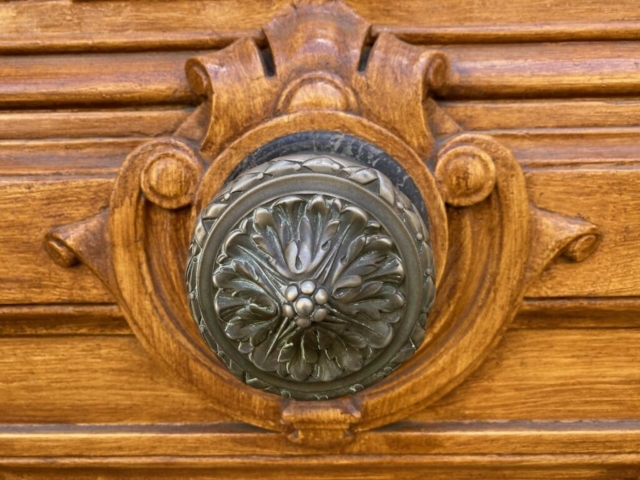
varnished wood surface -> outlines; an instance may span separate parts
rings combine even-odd
[[[0,9],[0,21],[6,26],[0,37],[0,51],[15,53],[50,51],[126,50],[181,48],[207,48],[224,46],[240,35],[248,35],[260,38],[260,28],[289,3],[285,0],[256,2],[225,0],[213,3],[204,1],[154,2],[131,2],[124,9],[120,1],[84,1],[56,0],[36,3],[30,2],[5,2]],[[534,2],[472,2],[461,4],[454,0],[443,0],[434,5],[418,0],[404,1],[402,8],[359,0],[344,2],[374,25],[374,31],[394,30],[413,40],[433,43],[456,42],[562,41],[580,39],[636,39],[640,17],[634,0],[627,0],[603,7],[600,0],[548,1],[543,8]]]
[[[640,206],[640,171],[631,165],[617,166],[592,166],[576,168],[532,168],[526,172],[529,195],[540,207],[570,215],[577,215],[599,225],[605,234],[597,255],[581,263],[560,262],[550,267],[527,291],[528,297],[623,297],[640,295],[640,276],[629,273],[640,271],[640,258],[626,252],[634,252],[640,245],[640,217],[634,214]],[[98,213],[108,202],[113,183],[113,176],[5,176],[0,179],[0,204],[9,213],[0,218],[4,233],[0,241],[0,285],[0,304],[39,303],[101,303],[113,301],[112,297],[86,267],[62,270],[42,251],[42,239],[48,230]],[[96,150],[91,144],[83,141],[88,149],[77,157],[90,168],[95,168],[91,161]],[[51,158],[44,147],[39,147],[48,171],[67,170],[65,165],[48,164]],[[120,157],[109,155],[103,168],[113,171]],[[26,168],[20,161],[7,166],[21,170]],[[574,145],[579,148],[580,137],[576,136]],[[542,145],[523,137],[531,145]],[[64,163],[72,158],[61,155]],[[76,289],[79,281],[84,288]],[[62,150],[71,154],[74,150]]]
[[[23,304],[21,305],[8,305],[0,306],[0,336],[87,335],[131,335],[132,333],[118,306],[114,304],[39,304],[33,305]]]
[[[638,368],[640,331],[630,328],[516,329],[511,331],[478,371],[455,390],[431,407],[409,420],[439,422],[505,421],[510,420],[535,421],[608,421],[637,419],[640,415],[640,372]],[[182,381],[175,379],[160,365],[150,360],[133,336],[75,335],[53,335],[39,338],[32,330],[25,335],[0,337],[0,424],[21,423],[75,424],[80,423],[207,423],[231,420],[216,411],[206,398]]]
[[[324,455],[348,454],[355,463],[359,457],[396,455],[401,466],[403,457],[410,455],[533,455],[554,455],[637,454],[638,438],[638,425],[633,423],[592,422],[587,425],[571,422],[562,425],[542,422],[513,422],[509,425],[478,422],[472,425],[453,423],[404,423],[373,432],[367,432],[350,445],[340,449],[326,447],[322,449]],[[245,426],[247,425],[219,424],[179,425],[164,425],[66,426],[56,425],[4,426],[4,431],[0,438],[0,447],[13,458],[29,459],[36,447],[44,455],[59,457],[72,457],[80,448],[89,457],[129,456],[134,457],[178,455],[183,462],[188,462],[190,457],[209,456],[224,461],[225,457],[243,457],[259,455],[276,457],[284,455],[301,459],[317,456],[318,451],[292,444],[280,435]]]
[[[388,479],[399,478],[417,480],[425,478],[440,480],[455,478],[485,478],[505,480],[559,479],[601,479],[636,480],[638,456],[634,454],[608,455],[518,455],[502,456],[444,455],[422,456],[405,455],[401,456],[312,456],[304,458],[255,456],[248,465],[246,458],[233,458],[197,457],[188,459],[171,457],[116,457],[96,458],[74,457],[62,459],[53,464],[45,457],[25,459],[8,459],[2,463],[7,478],[34,479],[85,479],[89,478],[178,479],[184,478],[207,479],[229,478],[256,479],[256,471],[260,471],[261,478],[281,478],[283,470],[291,478],[317,478],[343,480],[355,478],[370,479]]]
[[[446,87],[437,94],[444,99],[527,98],[543,97],[640,96],[640,76],[636,64],[639,42],[620,42],[583,42],[548,44],[452,45],[440,47],[451,59],[452,71]],[[60,54],[40,55],[7,55],[0,58],[0,108],[56,106],[60,107],[104,105],[196,104],[198,98],[189,88],[184,71],[184,64],[187,59],[208,51],[181,50],[168,52],[99,53],[78,53],[70,63],[69,56]],[[606,65],[606,79],[596,73]]]
[[[506,336],[477,371],[439,402],[401,423],[362,434],[356,442],[338,451],[304,450],[276,434],[238,423],[218,412],[209,399],[149,357],[130,330],[112,296],[84,265],[62,270],[43,252],[43,236],[52,228],[93,216],[107,207],[116,175],[126,155],[147,139],[171,134],[200,101],[188,85],[183,66],[187,58],[223,48],[244,35],[267,47],[260,27],[290,2],[194,1],[162,2],[50,0],[0,3],[0,105],[0,478],[254,478],[257,470],[263,478],[312,475],[327,478],[553,478],[635,479],[640,477],[640,349],[640,214],[640,73],[638,66],[640,11],[635,0],[604,4],[603,0],[535,2],[408,1],[398,5],[352,0],[344,2],[372,24],[372,38],[389,31],[414,44],[439,46],[450,57],[452,70],[448,87],[438,93],[439,104],[463,129],[490,135],[510,148],[525,171],[529,199],[541,208],[589,220],[604,232],[597,254],[582,263],[556,262],[526,292],[527,298]]]
[[[55,266],[42,247],[43,238],[52,225],[62,225],[70,221],[77,221],[100,210],[106,206],[113,182],[111,178],[98,177],[78,179],[52,176],[38,179],[35,185],[30,177],[0,177],[0,208],[4,214],[0,216],[0,228],[2,232],[2,245],[0,249],[0,286],[4,304],[59,303],[79,302],[84,303],[109,303],[113,301],[100,282],[85,269],[63,271]]]

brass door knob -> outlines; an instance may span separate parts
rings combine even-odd
[[[303,153],[281,156],[244,171],[221,190],[199,215],[191,245],[186,276],[192,314],[203,337],[233,373],[254,387],[299,399],[325,399],[355,392],[383,378],[414,353],[424,338],[426,320],[435,296],[433,255],[427,229],[418,208],[383,172],[351,158],[325,153]]]

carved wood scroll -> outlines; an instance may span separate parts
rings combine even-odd
[[[242,421],[286,433],[292,441],[312,446],[337,448],[360,431],[391,423],[425,407],[455,387],[475,369],[499,340],[520,305],[525,287],[560,255],[569,261],[582,261],[598,247],[599,229],[582,219],[568,218],[536,208],[529,201],[521,168],[509,150],[490,137],[466,133],[431,99],[435,91],[446,89],[450,66],[444,53],[407,44],[384,32],[372,39],[369,26],[339,2],[292,6],[265,27],[266,44],[260,45],[246,37],[217,52],[187,61],[186,72],[193,90],[202,96],[204,102],[170,137],[153,140],[132,152],[120,168],[108,211],[79,223],[61,227],[46,236],[47,251],[64,268],[82,262],[94,271],[114,294],[134,332],[150,353],[211,397],[216,407]],[[371,314],[394,320],[394,311],[415,307],[414,300],[403,306],[411,280],[432,274],[438,291],[427,321],[424,342],[414,355],[392,373],[398,362],[389,364],[382,382],[355,382],[324,395],[319,391],[294,394],[300,401],[273,394],[273,384],[244,375],[231,360],[225,365],[202,340],[190,312],[194,298],[209,292],[187,292],[184,283],[192,233],[205,235],[211,226],[201,222],[216,219],[236,192],[222,189],[227,179],[234,179],[237,192],[264,181],[265,175],[289,168],[311,175],[324,168],[346,182],[354,171],[364,176],[382,172],[370,185],[395,184],[389,189],[407,204],[406,225],[412,215],[419,218],[410,231],[431,243],[435,272],[391,276],[374,288],[386,288],[386,311]],[[300,221],[299,206],[329,213],[325,232],[333,233],[332,219],[344,214],[345,208],[328,195],[302,195],[291,201],[248,208],[238,232],[227,239],[223,258],[212,258],[212,281],[222,294],[211,302],[222,318],[238,297],[224,287],[238,281],[238,255],[261,255],[270,248],[260,236],[261,225],[293,214],[288,222]],[[279,275],[292,280],[281,288],[282,296],[251,307],[256,316],[277,308],[290,323],[278,327],[305,330],[329,317],[330,295],[357,283],[355,275],[330,282],[302,278],[303,264],[284,260]],[[352,334],[353,355],[333,354],[334,364],[316,368],[327,342],[306,356],[309,364],[293,365],[298,352],[286,342],[276,345],[278,352],[263,352],[264,369],[283,379],[305,381],[315,375],[316,384],[342,378],[347,370],[366,368],[365,348],[385,343],[375,335]],[[358,213],[380,237],[374,249],[388,265],[397,267],[400,248],[391,246],[399,234]],[[229,330],[239,359],[251,356],[265,338],[252,339],[239,323]],[[348,321],[364,316],[344,310],[338,313]],[[236,248],[251,236],[251,248]],[[420,340],[403,344],[410,346],[407,359]],[[393,331],[382,325],[377,333]]]

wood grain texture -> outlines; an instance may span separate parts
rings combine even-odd
[[[187,117],[191,109],[166,107],[162,108],[129,110],[125,109],[97,110],[63,110],[51,111],[45,110],[4,112],[0,113],[0,140],[13,139],[91,138],[145,137],[150,136],[167,135],[174,132]],[[6,149],[0,143],[0,154]]]
[[[640,357],[637,347],[640,331],[633,329],[586,329],[512,330],[479,370],[455,390],[433,406],[409,419],[415,422],[455,422],[520,420],[525,421],[631,420],[639,417],[640,372],[636,367]],[[183,381],[176,380],[159,364],[152,362],[133,336],[40,336],[0,338],[0,423],[200,423],[228,421],[228,417],[218,414],[202,394],[196,392]]]
[[[579,264],[557,262],[546,271],[527,289],[527,296],[536,297],[605,296],[622,296],[637,295],[640,290],[640,258],[635,254],[640,246],[640,229],[635,224],[640,198],[640,169],[631,166],[614,168],[596,168],[592,167],[576,168],[537,169],[526,173],[530,199],[541,208],[586,218],[600,226],[605,233],[597,255]]]
[[[128,2],[125,9],[120,1],[80,1],[57,0],[44,2],[4,2],[0,4],[0,22],[7,25],[0,36],[0,52],[17,53],[40,51],[83,51],[100,50],[121,51],[147,49],[208,48],[224,46],[240,35],[250,35],[260,39],[260,28],[289,3],[285,0],[252,2],[227,0],[212,2],[201,1],[155,2]],[[627,0],[603,8],[598,0],[564,2],[560,0],[547,1],[542,9],[534,2],[520,1],[507,4],[500,2],[469,2],[462,4],[453,0],[440,1],[436,4],[415,0],[404,1],[401,8],[359,0],[347,0],[347,4],[380,31],[391,30],[410,40],[424,43],[494,41],[559,41],[581,39],[636,39],[639,20],[636,2]]]
[[[444,99],[525,98],[529,97],[636,96],[640,95],[640,73],[636,65],[639,42],[622,42],[581,42],[549,44],[459,45],[443,46],[441,50],[449,56],[452,70],[446,87],[437,93]],[[68,55],[8,55],[0,58],[0,108],[109,105],[196,104],[198,99],[188,86],[184,70],[185,60],[214,50],[182,50],[169,52],[103,53],[85,53],[74,55],[71,63]],[[606,64],[606,74],[601,73]]]
[[[611,128],[579,128],[515,130],[496,130],[483,132],[491,135],[497,138],[511,149],[525,169],[530,168],[561,167],[574,167],[589,166],[605,169],[609,166],[637,165],[639,159],[637,148],[640,130],[635,127],[613,127]]]
[[[18,106],[41,107],[87,105],[116,105],[176,103],[189,104],[195,102],[195,97],[188,86],[184,70],[185,61],[199,52],[180,52],[118,54],[106,55],[97,54],[33,56],[5,56],[0,58],[0,108],[12,108]]]
[[[98,212],[107,205],[114,179],[107,177],[82,178],[58,177],[39,178],[34,184],[29,177],[0,177],[0,230],[2,234],[0,244],[0,304],[63,303],[77,302],[82,303],[110,303],[113,299],[100,282],[86,267],[64,270],[57,267],[42,248],[44,236],[51,228],[80,220]]]
[[[438,103],[464,130],[492,131],[499,130],[523,130],[530,131],[534,129],[589,128],[636,127],[640,124],[640,101],[635,98],[617,98],[520,100],[500,100],[446,101]]]
[[[67,179],[80,176],[90,182],[93,180],[85,175],[108,176],[114,176],[127,154],[147,139],[145,138],[126,137],[122,138],[107,139],[101,138],[82,139],[28,140],[12,140],[0,141],[0,175],[4,175],[4,183],[11,182],[11,177],[23,177],[24,181],[28,181],[27,177],[32,177],[31,182],[38,182],[38,176],[45,175],[64,175]],[[14,179],[14,183],[19,183],[20,179]],[[74,206],[70,205],[68,209],[73,210]],[[59,177],[59,183],[65,180]],[[46,176],[39,179],[46,181]]]
[[[173,377],[151,360],[133,336],[50,336],[42,341],[29,337],[0,338],[0,423],[36,423],[59,424],[166,423],[196,422],[213,423],[228,420],[217,412],[205,398],[191,387]],[[0,451],[5,456],[9,453],[0,446]]]
[[[446,480],[453,478],[468,478],[506,480],[526,480],[539,479],[580,480],[609,478],[619,480],[636,480],[639,471],[637,465],[640,459],[637,454],[614,455],[543,455],[479,456],[468,455],[392,456],[357,456],[335,455],[301,458],[281,456],[253,456],[250,462],[240,457],[215,458],[207,457],[135,457],[131,458],[113,457],[100,458],[92,457],[51,458],[43,457],[2,459],[2,472],[7,479],[84,479],[89,478],[174,479],[189,478],[205,480],[223,478],[256,479],[256,471],[260,471],[260,478],[281,478],[284,469],[289,478],[357,479],[394,479],[400,477],[410,480],[422,480],[427,474],[429,479]]]
[[[415,420],[445,421],[458,420],[544,420],[635,419],[640,415],[636,400],[640,394],[640,379],[637,368],[639,351],[636,347],[640,334],[636,329],[589,330],[559,330],[512,330],[477,372],[455,391],[415,418]]]
[[[0,336],[64,335],[129,335],[133,334],[116,304],[51,304],[49,305],[18,305],[0,306]]]

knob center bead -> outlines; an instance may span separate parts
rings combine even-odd
[[[329,312],[324,306],[329,299],[329,295],[326,289],[322,287],[316,288],[316,284],[311,280],[306,280],[298,285],[294,284],[289,285],[284,293],[285,301],[282,306],[282,312],[286,318],[294,318],[298,326],[302,328],[309,327],[312,322],[322,322],[327,316]]]
[[[277,158],[246,171],[224,187],[198,217],[186,274],[192,313],[205,340],[235,374],[248,384],[271,392],[300,399],[331,398],[359,390],[387,375],[415,351],[423,339],[426,318],[435,296],[433,258],[427,230],[415,206],[386,176],[368,166],[333,155],[298,154]]]

